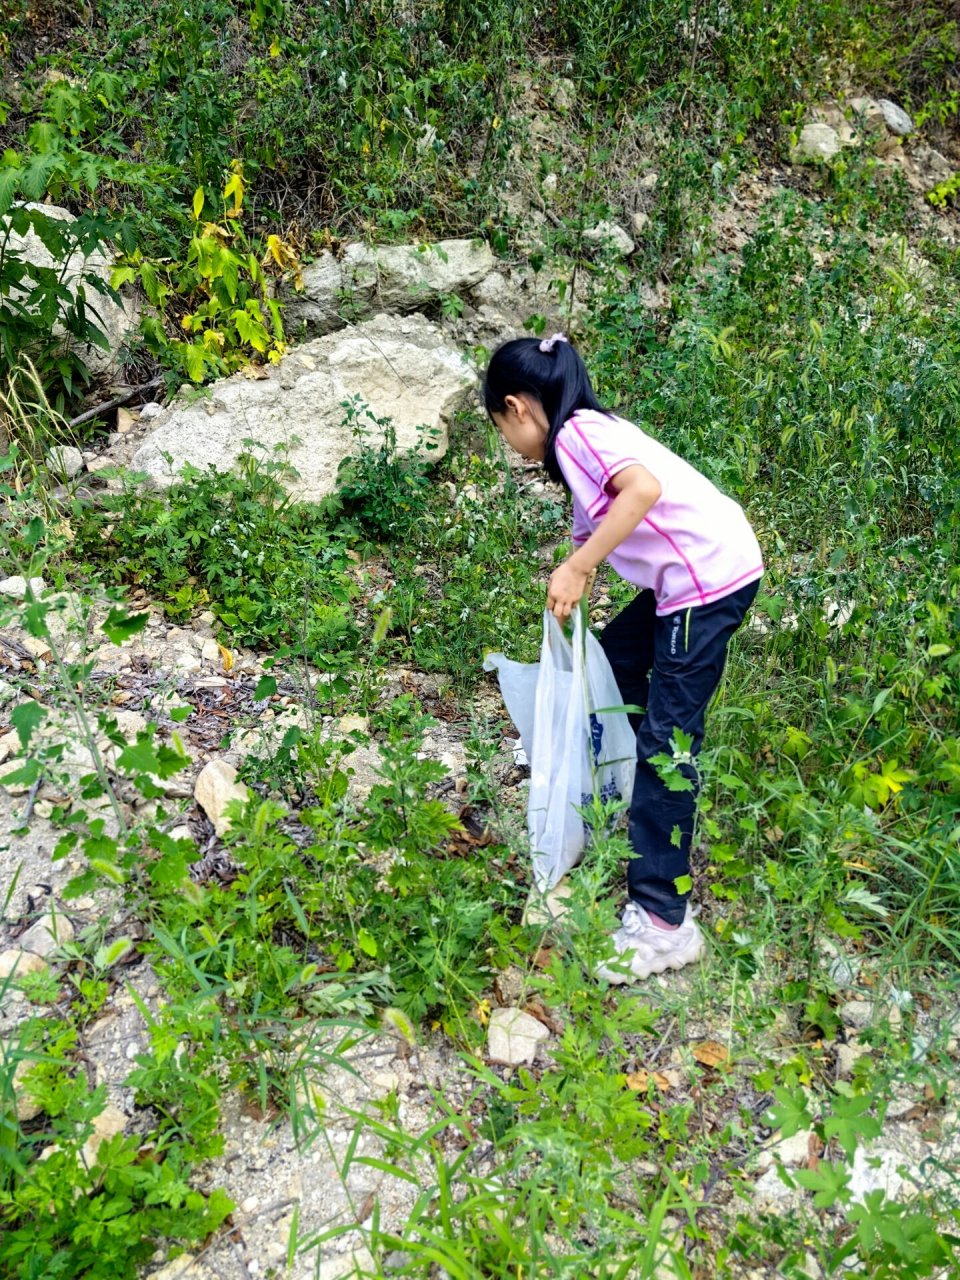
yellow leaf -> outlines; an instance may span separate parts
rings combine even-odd
[[[225,672],[231,671],[234,665],[234,659],[231,651],[219,643],[218,648],[222,661]]]
[[[671,1085],[668,1079],[663,1073],[655,1071],[651,1072],[642,1069],[636,1072],[627,1074],[625,1079],[628,1088],[635,1092],[646,1092],[651,1079],[658,1089],[666,1091]]]
[[[705,1041],[693,1046],[692,1053],[695,1060],[708,1067],[716,1067],[729,1059],[729,1052],[726,1046],[714,1041]]]
[[[277,58],[281,52],[278,37],[275,36],[270,46],[269,53],[271,58]]]
[[[228,217],[239,217],[243,201],[245,188],[242,169],[242,165],[235,160],[231,165],[231,173],[224,187],[223,196],[225,202],[233,198],[234,204],[233,208],[226,211]]]
[[[193,198],[193,212],[194,220],[198,222],[204,205],[205,197],[204,190],[201,185],[195,192]]]
[[[491,1008],[489,999],[482,999],[476,1002],[475,1011],[477,1019],[482,1027],[487,1025],[489,1021]]]

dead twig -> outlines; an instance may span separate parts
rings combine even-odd
[[[158,376],[145,384],[132,388],[127,392],[84,412],[68,421],[66,425],[72,428],[130,402],[135,399],[143,392],[154,389],[163,384],[163,378]]]

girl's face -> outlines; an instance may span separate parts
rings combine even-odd
[[[503,413],[493,413],[491,416],[496,426],[510,447],[527,460],[540,462],[544,461],[549,424],[542,403],[525,394],[505,397]]]

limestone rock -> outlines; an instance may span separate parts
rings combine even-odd
[[[842,1005],[838,1011],[841,1020],[846,1026],[861,1030],[865,1028],[870,1024],[873,1014],[873,1006],[871,1002],[863,1000],[851,1000]]]
[[[66,916],[58,912],[49,911],[33,924],[18,940],[20,946],[40,957],[47,958],[59,947],[73,940],[75,935],[73,925]]]
[[[141,422],[150,422],[163,413],[163,406],[156,402],[148,402],[141,407],[139,411],[139,418]]]
[[[42,972],[48,968],[47,961],[40,956],[28,951],[15,947],[0,953],[0,981],[14,975],[15,980],[33,972]]]
[[[632,214],[631,221],[631,225],[634,236],[641,237],[646,231],[650,223],[650,218],[648,214],[642,211],[636,211]]]
[[[24,1084],[24,1077],[34,1063],[27,1059],[19,1061],[14,1071],[13,1085],[16,1101],[16,1117],[19,1122],[27,1122],[37,1117],[44,1109],[37,1103]]]
[[[621,257],[627,257],[635,251],[635,245],[629,235],[620,227],[616,224],[608,221],[601,221],[595,226],[584,231],[584,240],[590,243],[613,250]]]
[[[84,464],[82,455],[79,449],[68,445],[62,445],[50,449],[46,456],[47,467],[58,478],[68,480],[74,478],[82,469]]]
[[[277,446],[288,447],[287,457],[300,476],[284,481],[294,497],[315,502],[334,490],[339,462],[358,451],[358,443],[346,422],[342,402],[356,396],[378,417],[393,420],[399,450],[413,450],[421,441],[421,428],[438,431],[432,457],[441,458],[447,447],[446,424],[477,380],[459,353],[448,346],[439,328],[421,316],[379,316],[372,320],[292,349],[263,379],[251,380],[239,374],[214,384],[209,399],[192,403],[176,402],[158,420],[158,425],[133,457],[132,469],[146,472],[156,486],[169,485],[187,461],[201,469],[228,470],[244,450],[243,440],[254,439],[273,457]],[[363,419],[369,445],[375,448],[380,440],[379,427]],[[173,464],[166,463],[163,454],[170,453]]]
[[[857,1147],[854,1156],[849,1185],[849,1189],[854,1202],[862,1202],[871,1191],[882,1190],[889,1199],[897,1199],[905,1184],[905,1179],[899,1168],[911,1164],[905,1153],[891,1148],[875,1147],[869,1144]]]
[[[796,145],[791,152],[791,162],[796,163],[830,159],[841,150],[841,141],[838,131],[828,124],[815,122],[804,125]]]
[[[127,1116],[112,1104],[108,1104],[100,1114],[93,1119],[94,1131],[84,1144],[80,1153],[81,1160],[87,1169],[92,1169],[96,1163],[99,1148],[106,1141],[123,1131],[127,1123]]]
[[[116,302],[107,292],[102,292],[90,281],[94,279],[108,287],[111,270],[109,258],[99,248],[87,253],[78,248],[67,257],[66,262],[57,261],[41,240],[32,224],[24,234],[11,231],[4,252],[39,267],[56,267],[64,285],[75,297],[82,286],[84,291],[86,308],[92,323],[107,337],[108,350],[97,346],[77,345],[77,352],[93,372],[108,372],[116,366],[118,352],[124,340],[137,329],[139,318],[139,308],[133,295],[121,294],[121,302]],[[27,203],[17,207],[71,225],[77,219],[67,210],[54,205]],[[17,213],[16,208],[0,220],[0,236],[5,236],[11,220]],[[54,331],[62,332],[58,325]]]
[[[913,132],[914,126],[911,117],[900,107],[889,99],[881,99],[878,103],[887,127],[891,133],[902,138]]]
[[[572,884],[563,878],[553,889],[544,894],[534,886],[531,890],[522,917],[522,925],[527,926],[548,925],[563,918],[569,910],[569,899],[572,893]]]
[[[500,1008],[492,1013],[488,1028],[488,1057],[492,1061],[509,1065],[516,1065],[534,1062],[539,1044],[549,1038],[549,1031],[543,1024],[519,1008]]]
[[[212,823],[217,835],[222,837],[229,828],[230,822],[225,813],[227,805],[234,800],[247,801],[249,793],[245,785],[237,782],[237,770],[226,761],[217,759],[207,762],[197,779],[194,792],[195,799]]]
[[[27,581],[22,575],[15,575],[0,581],[0,595],[20,599],[25,598],[27,587]],[[29,580],[29,585],[34,595],[37,596],[46,588],[43,578],[36,577]]]
[[[494,257],[486,242],[455,238],[428,245],[372,246],[357,243],[348,245],[341,262],[327,252],[303,269],[304,290],[286,301],[286,314],[295,323],[304,323],[310,333],[323,334],[343,327],[350,319],[377,309],[406,314],[448,295],[457,294],[474,286],[494,269]]]
[[[855,97],[850,102],[850,108],[856,118],[868,132],[885,131],[887,126],[883,109],[879,102],[869,97]]]

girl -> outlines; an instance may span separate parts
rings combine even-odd
[[[681,884],[688,875],[696,792],[667,790],[649,761],[660,753],[672,754],[671,739],[678,729],[692,736],[694,754],[701,746],[706,708],[722,676],[727,646],[756,595],[763,568],[758,542],[741,508],[688,463],[634,425],[601,408],[582,360],[562,333],[547,339],[523,338],[505,343],[492,355],[485,382],[486,410],[509,445],[527,459],[543,462],[551,478],[567,487],[573,498],[573,553],[551,574],[546,607],[564,621],[583,596],[592,571],[606,558],[619,574],[640,589],[636,597],[605,629],[600,637],[625,703],[645,707],[645,714],[629,717],[637,733],[638,768],[629,813],[628,837],[635,855],[628,864],[628,905],[613,941],[617,966],[600,970],[608,981],[622,983],[695,962],[704,951],[703,938]],[[692,781],[695,771],[681,766]]]

